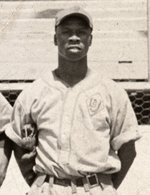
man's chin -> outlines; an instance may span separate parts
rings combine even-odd
[[[73,61],[75,60],[79,60],[83,57],[82,56],[80,52],[73,51],[75,52],[70,52],[68,56],[68,60],[69,59]]]

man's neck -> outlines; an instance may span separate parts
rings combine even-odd
[[[65,60],[59,59],[59,65],[57,69],[55,71],[56,76],[65,83],[70,86],[74,86],[77,83],[84,79],[86,75],[87,71],[87,59],[83,58],[85,59],[82,59],[78,61],[73,62],[71,61]]]

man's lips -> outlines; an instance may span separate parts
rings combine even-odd
[[[77,45],[70,45],[66,48],[68,49],[71,50],[69,49],[74,49],[81,50],[83,48],[81,46]]]

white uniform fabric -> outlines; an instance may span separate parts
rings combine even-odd
[[[35,81],[20,94],[15,104],[11,120],[11,128],[9,125],[6,131],[8,137],[21,146],[22,146],[21,130],[25,124],[32,123],[36,123],[38,132],[38,141],[36,163],[36,167],[40,168],[45,174],[53,175],[59,178],[70,178],[73,176],[82,176],[88,173],[95,173],[100,172],[110,174],[120,170],[121,164],[116,151],[125,143],[131,140],[135,140],[139,138],[137,123],[136,118],[127,95],[125,91],[122,89],[113,81],[101,78],[89,70],[85,79],[81,81],[73,87],[68,87],[64,84],[50,72],[48,73],[42,78]]]
[[[1,134],[4,130],[5,132],[5,127],[10,121],[11,114],[12,112],[12,108],[8,101],[6,100],[4,96],[0,93],[0,132]]]

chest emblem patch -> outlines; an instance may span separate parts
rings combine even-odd
[[[92,115],[96,114],[99,109],[101,109],[99,110],[103,109],[103,105],[102,100],[100,94],[96,93],[98,94],[95,94],[87,99],[87,103],[89,114]]]

